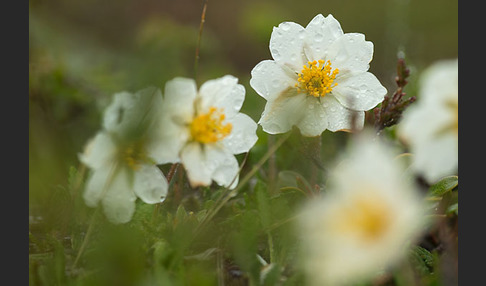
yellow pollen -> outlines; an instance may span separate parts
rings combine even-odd
[[[332,91],[333,87],[337,86],[337,83],[334,82],[336,75],[340,72],[337,68],[331,71],[331,62],[328,60],[326,63],[323,59],[318,61],[308,62],[308,64],[304,66],[300,73],[298,75],[298,83],[295,84],[299,92],[305,92],[309,95],[316,97],[324,97],[328,93]]]
[[[196,141],[202,143],[213,143],[217,142],[221,140],[230,134],[232,130],[232,123],[224,123],[225,115],[222,109],[218,109],[215,107],[211,107],[208,113],[202,114],[193,119],[192,123],[190,125],[190,130],[192,138]]]
[[[150,159],[148,158],[146,153],[143,147],[143,143],[141,142],[138,142],[130,144],[129,145],[122,149],[121,154],[122,159],[126,164],[127,166],[133,170],[138,170],[143,163],[150,162]]]
[[[376,241],[386,230],[391,224],[391,211],[389,207],[385,205],[385,202],[381,202],[379,198],[359,197],[354,199],[352,203],[341,210],[342,212],[334,219],[335,227],[341,232],[355,235],[360,239],[366,242]]]

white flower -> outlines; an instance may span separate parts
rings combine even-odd
[[[163,174],[156,165],[160,160],[158,154],[158,142],[157,133],[153,132],[160,123],[157,119],[160,115],[163,99],[160,90],[153,88],[146,88],[133,94],[125,92],[115,94],[113,101],[105,110],[103,118],[103,129],[87,144],[83,153],[79,155],[80,161],[91,169],[84,193],[84,198],[87,205],[91,207],[97,206],[100,200],[107,218],[114,223],[125,223],[130,221],[135,209],[135,202],[137,197],[146,203],[152,204],[162,202],[167,194],[168,184]]]
[[[397,136],[409,145],[411,153],[414,154],[412,167],[415,172],[422,174],[429,183],[433,183],[445,176],[455,174],[458,166],[458,59],[452,60],[442,60],[431,65],[421,76],[420,87],[417,98],[417,102],[408,108],[403,114],[402,120],[397,127]]]
[[[273,134],[286,132],[296,125],[304,136],[318,136],[326,129],[331,131],[348,130],[352,128],[352,118],[356,118],[356,128],[362,128],[364,121],[364,111],[371,109],[383,100],[387,91],[373,74],[368,71],[373,54],[373,43],[365,40],[364,35],[359,33],[343,33],[340,24],[332,15],[324,16],[319,13],[305,28],[293,22],[284,22],[272,30],[270,42],[270,50],[273,60],[264,60],[257,64],[251,72],[250,86],[261,96],[267,100],[265,108],[259,123],[267,133]]]
[[[247,115],[239,112],[245,98],[245,90],[243,86],[237,83],[238,79],[230,75],[205,82],[198,91],[194,80],[186,78],[176,78],[166,83],[164,95],[164,122],[166,123],[160,131],[163,136],[161,144],[162,155],[166,162],[181,162],[185,169],[189,180],[192,187],[210,185],[213,180],[218,184],[227,187],[233,188],[237,185],[239,168],[237,158],[233,155],[248,152],[258,139],[256,135],[257,124]]]
[[[307,203],[299,216],[298,225],[301,239],[303,267],[311,285],[349,285],[371,278],[387,267],[391,267],[405,256],[408,246],[421,235],[424,225],[424,209],[423,199],[412,185],[413,181],[406,177],[405,170],[384,143],[374,140],[368,135],[354,142],[343,161],[332,170],[325,193],[320,197]]]

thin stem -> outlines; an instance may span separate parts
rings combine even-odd
[[[196,47],[195,55],[194,68],[194,77],[197,83],[198,71],[198,67],[199,55],[201,40],[203,28],[205,20],[206,11],[207,7],[207,0],[205,0],[203,5],[203,9],[202,11],[200,24],[197,42]]]
[[[90,222],[88,228],[88,229],[84,238],[82,244],[74,261],[72,268],[75,268],[80,258],[86,247],[88,240],[90,237],[95,223],[95,219],[98,214],[100,208],[101,207],[97,206],[90,220]]]

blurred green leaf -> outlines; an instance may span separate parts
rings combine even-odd
[[[452,190],[458,186],[458,176],[448,176],[443,178],[438,182],[431,186],[428,191],[432,196],[441,196],[448,192],[452,191]]]

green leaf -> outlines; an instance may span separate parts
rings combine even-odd
[[[411,258],[412,263],[416,268],[419,271],[423,274],[429,274],[433,272],[434,266],[434,257],[432,253],[431,253],[427,250],[426,249],[419,246],[415,246],[411,251],[411,255],[410,260]]]
[[[433,185],[429,188],[429,193],[433,196],[441,196],[450,191],[451,191],[458,186],[458,176],[449,176],[442,178],[440,181]]]

